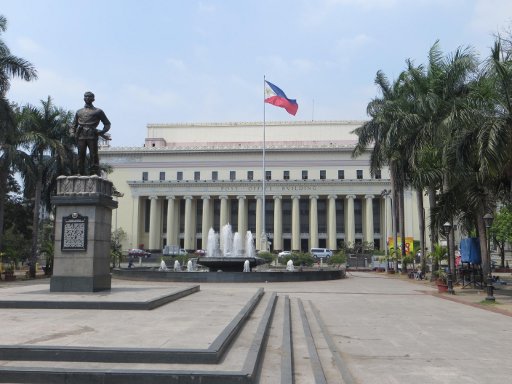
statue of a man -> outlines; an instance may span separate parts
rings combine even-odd
[[[98,136],[108,140],[112,139],[108,133],[111,124],[102,109],[94,107],[92,103],[95,99],[93,92],[85,92],[84,96],[85,106],[77,111],[74,119],[73,126],[74,133],[77,140],[79,163],[79,174],[84,175],[95,174],[100,176],[98,149]],[[90,172],[85,172],[85,161],[87,148],[89,149],[90,161]],[[103,129],[98,131],[97,127],[101,121],[103,125]]]

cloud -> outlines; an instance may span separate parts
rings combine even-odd
[[[133,84],[125,85],[123,94],[130,98],[138,104],[141,104],[145,106],[151,106],[159,108],[165,107],[166,108],[171,108],[175,106],[179,103],[180,97],[176,93],[169,91],[160,92],[152,90]]]
[[[475,5],[473,18],[470,23],[471,28],[472,28],[478,32],[490,34],[499,32],[509,27],[512,22],[512,2],[509,0],[477,0]]]
[[[203,13],[212,13],[216,11],[216,7],[212,4],[208,3],[200,2],[198,4],[198,10]]]
[[[173,69],[182,71],[186,69],[186,65],[181,59],[169,58],[166,60],[166,63],[170,65],[172,68]]]
[[[21,37],[17,39],[17,43],[22,51],[29,54],[40,53],[44,53],[45,51],[43,47],[35,42],[35,41],[29,38],[25,37]]]

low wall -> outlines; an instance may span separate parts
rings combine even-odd
[[[325,270],[294,272],[277,272],[273,271],[265,272],[181,272],[159,271],[156,269],[132,268],[130,269],[114,269],[112,273],[114,277],[122,279],[148,281],[196,282],[209,283],[224,283],[228,282],[233,283],[262,282],[290,282],[317,281],[341,279],[345,277],[345,270]]]

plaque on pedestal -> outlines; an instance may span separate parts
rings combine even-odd
[[[51,279],[50,288],[51,292],[92,292],[110,290],[111,286],[110,265],[110,245],[112,210],[117,208],[117,202],[113,200],[112,195],[113,188],[111,181],[95,176],[60,176],[57,181],[57,195],[52,198],[52,202],[56,207],[56,224],[55,251],[53,275]]]

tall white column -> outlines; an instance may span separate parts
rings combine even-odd
[[[185,210],[184,221],[185,219],[184,228],[184,248],[188,250],[195,249],[193,229],[194,216],[193,218],[194,213],[192,209],[192,202],[193,196],[184,196],[185,202]]]
[[[278,195],[273,195],[274,203],[274,227],[273,250],[283,250],[282,229],[282,196]]]
[[[336,243],[336,201],[337,195],[329,195],[328,198],[328,226],[327,224],[328,230],[328,247],[331,249],[336,250],[338,247]]]
[[[318,247],[318,213],[317,204],[319,196],[315,195],[309,196],[310,200],[309,218],[310,230],[310,236],[309,249]]]
[[[140,213],[140,196],[135,196],[132,201],[132,238],[127,240],[129,240],[130,248],[138,248],[140,241],[140,228],[144,226],[140,221],[141,216]]]
[[[299,203],[300,195],[291,196],[292,200],[292,251],[301,251],[300,230],[300,214]]]
[[[392,219],[392,203],[391,196],[389,195],[385,195],[385,212],[384,219],[386,224],[385,225],[385,239],[383,243],[383,249],[387,249],[387,244],[389,237],[391,237],[392,232],[393,228]]]
[[[354,195],[347,195],[346,197],[347,201],[346,212],[345,211],[346,216],[345,235],[345,244],[349,246],[353,246],[355,242],[355,226],[354,203],[354,199],[357,197]]]
[[[247,217],[246,196],[242,195],[238,195],[240,196],[237,196],[238,202],[238,233],[240,234],[241,238],[245,240],[245,239],[248,224],[247,219]],[[244,242],[243,246],[245,247],[245,241]]]
[[[374,233],[373,210],[373,201],[374,195],[365,195],[366,202],[365,215],[365,225],[364,238],[367,243],[374,244]]]
[[[210,227],[211,229],[210,218],[210,196],[206,195],[201,197],[203,202],[202,215],[202,249],[205,250],[207,249],[208,238],[208,234]]]
[[[160,225],[160,216],[158,210],[158,196],[150,196],[150,210],[149,241],[148,248],[151,250],[156,250],[160,249],[161,226]]]
[[[176,222],[175,196],[167,196],[168,205],[167,212],[167,229],[166,233],[167,241],[167,245],[178,245],[177,239],[178,237]]]
[[[262,197],[260,196],[256,196],[256,229],[255,246],[256,250],[264,250],[264,243],[263,245],[261,240],[262,232]]]
[[[228,224],[229,219],[228,212],[228,196],[222,195],[224,196],[219,196],[221,202],[220,211],[220,231],[227,224]]]

